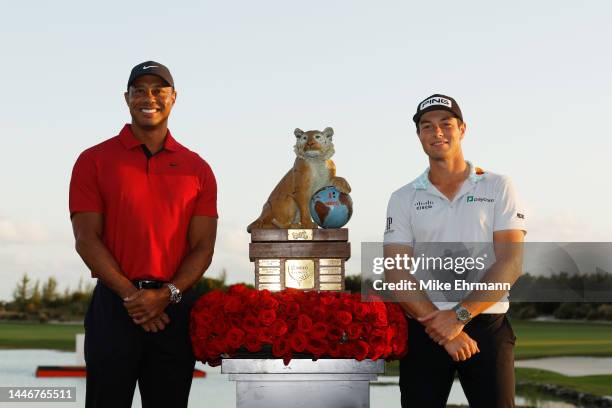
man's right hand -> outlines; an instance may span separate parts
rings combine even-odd
[[[480,351],[476,342],[468,335],[462,331],[458,336],[447,342],[443,346],[448,353],[455,362],[464,361],[468,359]]]
[[[166,325],[170,324],[170,319],[164,311],[161,314],[139,325],[147,332],[152,332],[156,333],[165,329]]]

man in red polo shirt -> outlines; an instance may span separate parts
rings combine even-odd
[[[84,151],[75,163],[70,184],[69,204],[77,251],[98,281],[85,320],[85,357],[87,365],[87,407],[131,407],[136,381],[140,390],[143,407],[186,407],[195,362],[189,338],[189,312],[193,300],[189,288],[199,280],[211,262],[215,243],[217,220],[216,197],[216,182],[210,166],[195,153],[178,143],[167,128],[168,118],[177,97],[172,76],[166,67],[156,62],[148,61],[134,67],[131,72],[125,97],[132,119],[118,135]]]

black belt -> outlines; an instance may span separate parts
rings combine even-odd
[[[133,280],[132,283],[139,289],[158,289],[162,287],[166,282],[162,281],[152,280]]]

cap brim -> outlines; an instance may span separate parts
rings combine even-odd
[[[417,126],[420,120],[420,119],[424,114],[432,111],[436,111],[441,110],[446,111],[450,113],[455,117],[461,120],[463,120],[459,115],[450,108],[440,105],[435,105],[437,106],[432,106],[425,109],[417,113],[413,116],[413,121]]]

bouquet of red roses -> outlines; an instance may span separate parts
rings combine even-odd
[[[273,356],[284,360],[286,365],[295,354],[309,354],[315,359],[322,357],[364,359],[398,359],[406,352],[407,324],[403,312],[398,305],[375,300],[361,303],[361,295],[338,292],[322,292],[287,289],[281,292],[259,291],[240,284],[231,286],[226,293],[217,289],[204,295],[197,300],[191,312],[190,332],[194,353],[197,359],[213,366],[219,365],[222,357],[232,357],[239,350],[246,350],[253,353],[261,351],[265,345],[270,345]]]

